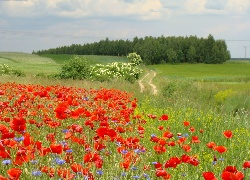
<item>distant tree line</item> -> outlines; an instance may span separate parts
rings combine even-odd
[[[39,54],[64,54],[87,55],[100,55],[121,56],[125,56],[129,53],[134,52],[138,53],[146,64],[174,63],[206,63],[211,64],[222,63],[230,59],[230,53],[224,40],[215,40],[211,34],[206,38],[199,38],[195,36],[183,37],[174,37],[176,36],[166,37],[162,36],[158,37],[147,36],[143,38],[135,37],[132,41],[128,40],[110,40],[107,38],[98,42],[82,44],[73,44],[69,46],[64,46],[50,49],[46,50],[41,50],[32,53]]]

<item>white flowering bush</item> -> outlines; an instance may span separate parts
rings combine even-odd
[[[0,75],[12,75],[10,74],[18,76],[24,76],[24,75],[21,71],[17,70],[14,70],[10,68],[7,64],[0,64]]]
[[[134,63],[130,63],[114,62],[115,63],[110,63],[106,65],[101,64],[97,64],[93,66],[91,66],[90,71],[91,69],[90,78],[93,80],[104,81],[116,78],[128,80],[128,81],[133,82],[139,78],[139,76],[142,72],[142,70],[136,66],[135,65]]]
[[[10,74],[11,70],[7,64],[0,64],[0,75],[3,75]]]
[[[54,76],[63,79],[89,79],[95,81],[102,81],[100,82],[107,81],[113,79],[124,79],[133,82],[137,80],[142,72],[142,69],[141,69],[137,66],[140,61],[130,61],[129,63],[117,62],[110,63],[105,65],[103,64],[90,65],[85,58],[80,57],[78,56],[74,56],[68,63],[64,64],[62,68],[60,73]]]
[[[133,53],[129,53],[129,55],[127,57],[131,63],[135,65],[136,66],[143,62],[141,58],[141,56],[134,52]]]

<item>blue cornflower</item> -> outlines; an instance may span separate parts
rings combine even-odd
[[[152,162],[153,165],[157,164],[159,162]]]
[[[133,166],[132,168],[131,166],[131,170],[137,170],[137,167]]]
[[[224,158],[219,158],[218,160],[222,161],[226,160]]]
[[[156,136],[155,134],[151,134],[152,139],[153,137],[157,137]]]
[[[24,140],[24,137],[23,136],[19,138],[15,137],[14,138],[15,141],[19,142]]]
[[[145,149],[141,149],[140,152],[143,153],[147,151]]]
[[[84,97],[83,100],[88,101],[90,99],[88,97]]]
[[[64,146],[68,145],[67,144],[67,142],[63,141],[58,142]]]
[[[142,151],[139,149],[135,149],[134,152],[138,154]]]
[[[71,149],[66,150],[67,153],[72,153],[74,151]]]
[[[126,173],[124,172],[122,172],[121,176],[126,176]]]
[[[70,131],[67,129],[62,130],[63,133],[66,133]]]
[[[188,175],[186,173],[182,173],[184,174],[182,174],[180,175],[184,177]]]
[[[32,171],[32,175],[35,176],[41,176],[42,174],[42,172],[38,170],[34,170],[36,171]]]
[[[140,177],[141,176],[136,175],[132,177],[135,179],[139,179]]]
[[[143,172],[143,176],[146,178],[148,179],[146,180],[150,180],[150,178],[148,174],[144,173]]]
[[[2,163],[3,165],[7,165],[11,164],[11,160],[10,160],[6,159],[8,160],[3,160]]]
[[[177,136],[178,139],[182,138],[184,136]]]
[[[120,147],[121,145],[121,143],[120,142],[116,142],[116,145]]]
[[[39,163],[38,162],[38,160],[31,160],[30,163],[35,164]]]
[[[66,161],[62,159],[56,158],[55,160],[56,164],[61,165],[65,164]]]
[[[123,154],[127,154],[129,152],[126,150],[122,150],[121,153]]]
[[[99,170],[97,170],[96,173],[101,176],[103,173],[103,171]]]

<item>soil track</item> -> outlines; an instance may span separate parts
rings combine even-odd
[[[152,83],[153,78],[156,76],[156,72],[152,70],[150,70],[143,78],[138,81],[140,88],[140,92],[143,93],[145,89],[145,85],[149,85],[152,90],[152,92],[155,96],[156,95],[158,91],[156,86]]]

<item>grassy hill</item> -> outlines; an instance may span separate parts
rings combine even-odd
[[[73,55],[54,55],[52,54],[39,56],[34,54],[25,53],[7,52],[0,52],[0,63],[3,64],[3,63],[8,65],[9,67],[13,69],[22,71],[23,73],[27,75],[48,74],[54,74],[59,72],[62,65],[73,57]],[[91,64],[95,64],[99,63],[101,64],[105,64],[113,62],[126,62],[127,58],[125,57],[107,56],[85,55],[80,57],[85,57]]]

